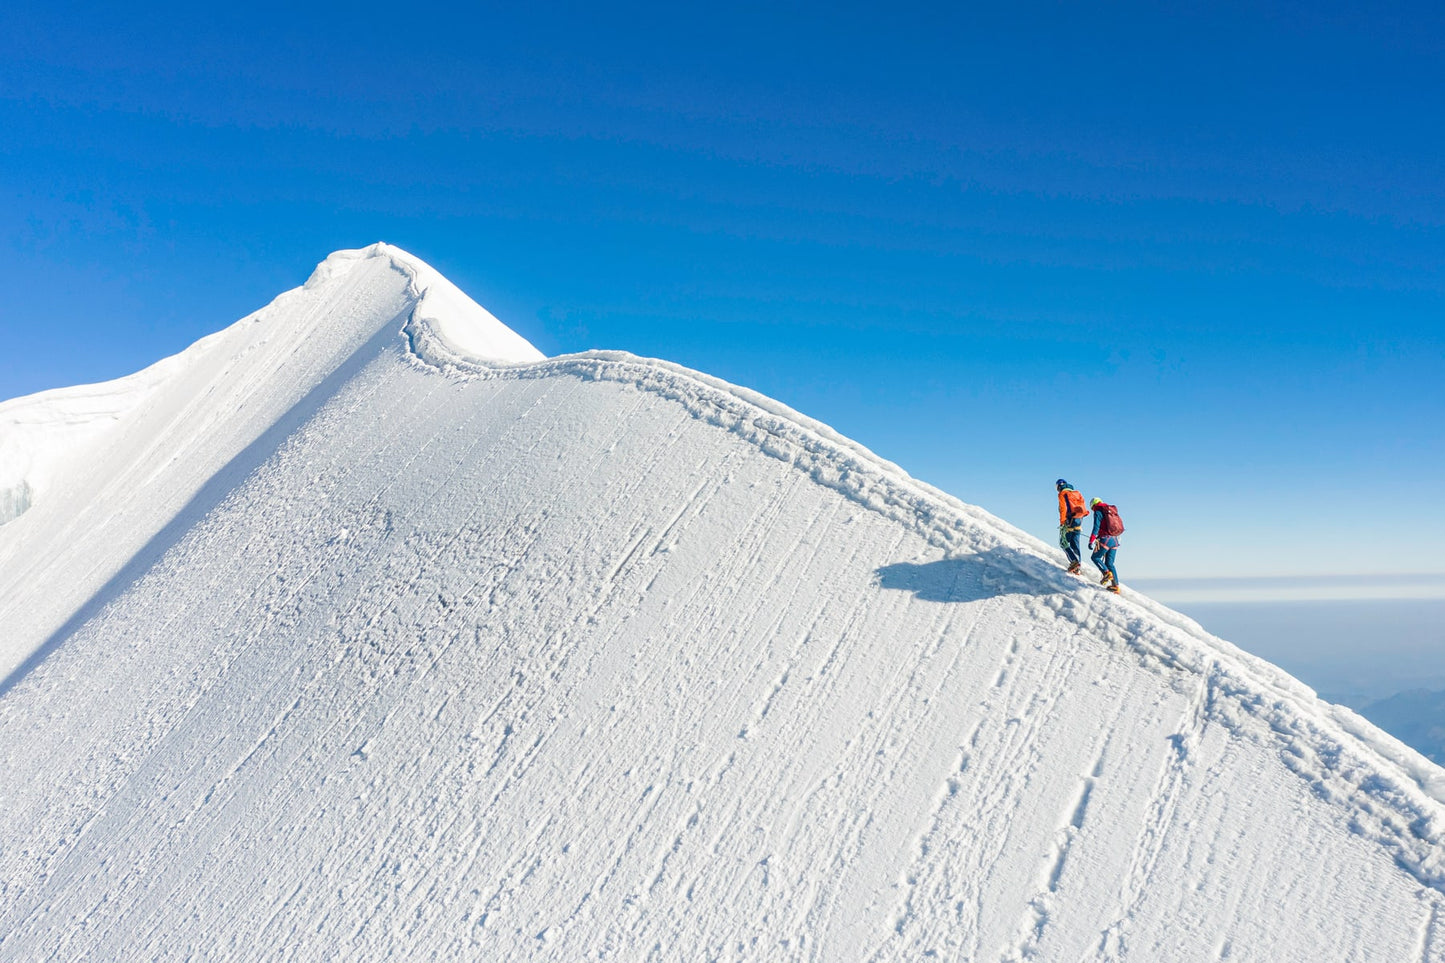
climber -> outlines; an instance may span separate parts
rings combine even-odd
[[[1115,506],[1108,504],[1097,498],[1092,498],[1089,504],[1094,516],[1093,529],[1089,540],[1091,559],[1102,574],[1101,583],[1114,593],[1119,593],[1120,589],[1115,560],[1124,527]]]
[[[1076,574],[1080,571],[1082,554],[1079,541],[1081,533],[1081,519],[1088,514],[1082,494],[1064,479],[1058,479],[1055,486],[1058,494],[1060,544],[1065,553],[1069,563],[1067,571],[1072,574]]]

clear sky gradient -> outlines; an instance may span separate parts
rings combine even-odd
[[[762,391],[828,423],[927,481],[1052,539],[1056,476],[1119,505],[1129,528],[1120,571],[1160,576],[1439,572],[1445,444],[1445,10],[1439,4],[949,5],[510,5],[451,12],[401,5],[60,5],[23,0],[0,7],[0,397],[127,374],[260,307],[333,250],[386,239],[426,259],[548,354],[612,347],[677,361]]]

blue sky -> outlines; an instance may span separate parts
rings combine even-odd
[[[296,284],[331,250],[387,240],[424,257],[548,354],[602,347],[668,358],[758,389],[832,425],[927,481],[1050,538],[1055,476],[1119,504],[1129,527],[1121,572],[1169,576],[1445,572],[1436,542],[1445,441],[1445,15],[1437,5],[1042,5],[1001,10],[939,5],[512,5],[459,12],[389,6],[42,5],[28,0],[0,9],[0,340],[0,397],[126,374],[221,327]]]

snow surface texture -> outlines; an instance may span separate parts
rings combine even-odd
[[[594,958],[1094,960],[1445,960],[1442,771],[1353,714],[1147,598],[1114,596],[1062,574],[1050,549],[770,400],[675,366],[606,352],[546,360],[413,257],[381,245],[331,256],[304,287],[162,365],[110,385],[38,395],[0,406],[1,451],[27,453],[10,477],[12,520],[0,528],[0,768],[0,958]]]

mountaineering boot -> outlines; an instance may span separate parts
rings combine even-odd
[[[1121,591],[1119,584],[1116,582],[1112,582],[1107,586],[1107,590],[1115,594],[1119,594]]]
[[[1081,562],[1075,561],[1070,564],[1066,571],[1070,574],[1078,574],[1081,569]]]
[[[1112,579],[1112,575],[1108,572],[1104,572],[1100,581],[1100,585],[1108,585]]]

